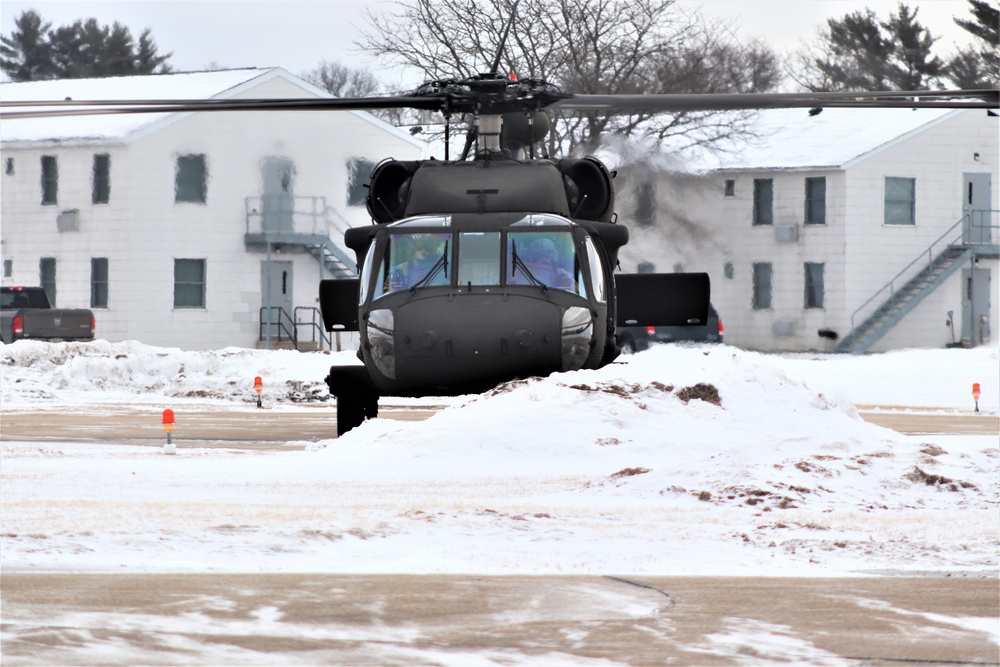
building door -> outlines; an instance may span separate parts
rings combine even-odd
[[[262,224],[264,232],[293,232],[294,190],[294,179],[295,171],[293,162],[286,158],[270,156],[264,159],[262,166]]]
[[[293,326],[293,263],[289,261],[272,261],[261,262],[262,289],[261,332],[261,339],[266,340],[270,331],[270,339],[289,340],[294,333]]]
[[[964,173],[963,178],[963,212],[964,220],[963,243],[991,243],[990,213],[991,203],[991,173]]]
[[[962,273],[963,296],[962,343],[974,346],[989,342],[991,338],[990,323],[990,308],[991,272],[989,268],[963,268]]]

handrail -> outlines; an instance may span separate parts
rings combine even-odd
[[[328,236],[333,223],[330,218],[331,209],[327,205],[325,196],[303,196],[287,197],[283,195],[262,195],[245,198],[245,216],[246,234],[265,234],[269,232],[293,232],[324,235]],[[287,221],[291,224],[291,229],[271,229],[268,224],[267,215],[273,215],[278,217],[287,216]],[[264,206],[268,203],[276,204],[276,206]],[[289,204],[289,208],[279,208]]]
[[[969,226],[963,230],[968,232],[969,240],[966,240],[966,234],[963,234],[963,241],[967,244],[975,245],[980,242],[971,240],[971,229],[986,229],[995,230],[1000,229],[1000,224],[993,224],[991,220],[995,217],[1000,217],[1000,210],[996,209],[969,209],[963,219],[969,218]]]
[[[316,342],[316,334],[319,333],[319,341],[318,346],[321,351],[323,348],[323,344],[326,343],[328,349],[332,350],[333,346],[332,341],[332,337],[327,336],[321,323],[322,317],[318,308],[314,307],[295,307],[293,311],[294,317],[294,325],[296,332],[296,341],[298,341],[298,331],[299,327],[307,327],[311,333],[310,342]],[[310,313],[310,320],[300,319],[300,311],[305,311]],[[317,322],[317,317],[319,317],[320,322]]]
[[[264,330],[265,326],[276,327],[277,339],[279,343],[283,340],[282,335],[283,331],[287,339],[291,341],[297,346],[297,340],[294,319],[280,306],[260,307],[259,314],[259,340],[263,341],[268,339]],[[271,319],[269,323],[265,317],[265,311],[270,310],[273,315],[273,311],[277,311],[277,320]],[[286,319],[291,326],[285,324]]]
[[[958,225],[963,225],[962,232],[955,238],[946,244],[948,246],[955,245],[961,242],[965,234],[966,227],[962,224],[968,220],[971,224],[971,215],[967,213],[943,233],[912,261],[894,276],[889,281],[853,312],[850,319],[852,333],[856,328],[856,320],[859,314],[888,289],[889,293],[888,302],[893,302],[895,298],[895,283],[926,255],[927,259],[927,267],[932,266],[934,258],[934,248],[944,239],[953,233]]]

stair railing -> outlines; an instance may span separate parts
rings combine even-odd
[[[319,309],[315,307],[294,307],[294,325],[296,333],[296,341],[303,340],[299,333],[299,328],[304,328],[310,332],[310,342],[317,343],[318,337],[318,347],[321,351],[326,344],[326,349],[333,350],[332,337],[327,335],[322,324],[322,316]]]
[[[297,345],[296,329],[294,319],[281,306],[264,306],[259,309],[259,340],[264,341],[268,340],[266,328],[270,328],[271,334],[270,339],[280,342],[287,340]]]
[[[881,299],[887,290],[890,296],[879,303],[895,304],[896,294],[896,284],[901,281],[903,285],[915,276],[917,272],[911,273],[911,269],[926,257],[927,265],[919,270],[932,267],[936,253],[935,250],[946,237],[952,239],[943,244],[946,247],[962,242],[963,233],[960,229],[957,238],[954,234],[957,227],[964,226],[970,216],[965,215],[955,223],[933,242],[930,246],[899,272],[851,314],[851,331],[855,332],[857,325],[856,320],[861,320],[859,314],[874,302]],[[902,281],[904,275],[909,276]]]

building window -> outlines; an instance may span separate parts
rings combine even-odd
[[[41,156],[41,203],[44,205],[55,205],[58,201],[58,169],[57,158],[54,156]]]
[[[752,306],[754,310],[763,310],[771,308],[772,298],[772,264],[767,262],[756,262],[753,264],[752,285]]]
[[[94,308],[108,308],[108,258],[91,258],[91,294],[90,305]]]
[[[805,224],[826,224],[826,177],[805,178]]]
[[[40,285],[43,287],[46,294],[52,307],[56,307],[56,258],[41,258],[39,266]]]
[[[3,278],[12,278],[12,259],[5,259],[3,262]]]
[[[93,159],[92,188],[92,204],[108,204],[110,196],[110,156],[107,154],[96,154]]]
[[[804,307],[807,309],[822,309],[824,306],[824,263],[804,263],[805,290],[804,295]]]
[[[355,158],[348,161],[348,184],[347,189],[349,206],[360,206],[365,204],[367,193],[367,184],[375,167],[374,163],[366,159],[360,158]]]
[[[915,224],[915,178],[886,177],[885,184],[884,218],[885,224],[890,225],[894,224],[911,225]]]
[[[5,161],[5,171],[6,175],[15,175],[15,163],[13,157],[8,157]]]
[[[174,308],[205,308],[206,298],[206,259],[175,259],[174,274]]]
[[[724,196],[728,198],[735,197],[735,179],[726,179],[724,182]]]
[[[773,179],[754,179],[753,220],[753,225],[773,225]]]
[[[176,166],[175,177],[175,202],[182,203],[207,203],[207,173],[206,158],[204,154],[178,155]]]
[[[637,224],[641,227],[650,227],[654,225],[656,217],[656,187],[654,182],[650,181],[645,181],[639,185],[636,194],[636,207],[634,215]]]

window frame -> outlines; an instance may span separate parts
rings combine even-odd
[[[657,195],[656,182],[652,180],[645,180],[638,184],[635,193],[636,205],[633,216],[638,227],[651,227],[655,225],[657,213]]]
[[[110,178],[111,161],[110,154],[106,153],[100,153],[93,156],[92,179],[92,204],[98,205],[103,204],[108,204],[110,201],[110,191],[111,187]]]
[[[107,309],[109,302],[109,262],[107,257],[91,257],[91,288],[90,307]]]
[[[174,271],[173,308],[186,310],[197,309],[207,309],[207,260],[203,258],[174,258]],[[196,280],[187,279],[183,280],[178,279],[182,277],[187,278],[187,276],[179,276],[179,270],[182,266],[191,267],[196,265],[200,266],[200,277]],[[198,293],[198,299],[188,303],[182,303],[182,297]]]
[[[50,307],[55,308],[57,303],[57,261],[55,257],[42,257],[39,261],[39,284],[45,291],[50,303]]]
[[[804,284],[803,305],[805,310],[821,310],[825,309],[825,262],[805,262],[803,266],[804,268]]]
[[[751,286],[752,290],[751,301],[752,309],[756,311],[765,310],[771,310],[773,305],[773,264],[770,262],[753,262],[752,267],[752,279]],[[763,276],[763,271],[766,267],[766,286],[762,280]]]
[[[774,222],[774,179],[770,178],[754,178],[752,224],[755,226],[773,226]],[[766,188],[767,198],[763,196],[765,191],[764,184],[766,184]],[[766,216],[762,215],[766,212]]]
[[[910,226],[916,224],[916,177],[899,177],[885,176],[884,181],[883,212],[883,221],[885,225],[901,226]],[[895,197],[897,192],[895,187],[890,188],[890,181],[895,185],[901,185],[904,181],[909,183],[909,193],[907,198],[896,198],[890,199],[890,189],[895,191],[891,194]],[[904,206],[908,209],[905,219],[901,218],[897,220],[895,215],[890,216],[890,205],[892,205],[894,213],[898,213]]]
[[[41,168],[41,205],[58,205],[58,161],[57,156],[51,155],[42,155],[40,160]]]
[[[348,177],[346,187],[346,198],[347,206],[366,206],[368,190],[366,185],[377,165],[374,161],[361,157],[353,157],[348,159],[347,164]]]
[[[805,177],[805,183],[804,220],[804,225],[823,225],[827,224],[826,187],[827,177]],[[811,186],[820,185],[822,191],[818,197]]]
[[[208,185],[208,168],[206,155],[202,153],[178,155],[175,162],[175,203],[190,203],[203,204],[207,203]],[[192,170],[197,166],[197,172]]]

